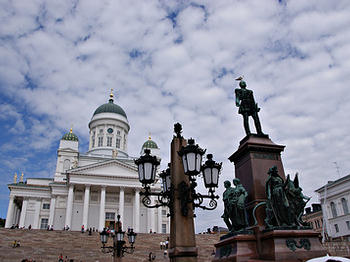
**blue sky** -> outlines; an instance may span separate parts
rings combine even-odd
[[[6,217],[9,191],[6,185],[12,181],[14,173],[24,172],[25,177],[53,177],[59,140],[71,125],[80,140],[80,151],[87,151],[88,123],[97,107],[107,101],[110,88],[116,89],[116,101],[126,111],[131,127],[129,138],[129,155],[137,156],[150,131],[161,149],[164,169],[169,158],[169,147],[173,124],[178,121],[183,124],[185,137],[194,137],[199,144],[213,154],[215,159],[223,162],[222,181],[233,178],[233,166],[227,159],[237,148],[244,135],[242,120],[235,107],[233,91],[238,85],[233,78],[243,74],[249,88],[254,90],[256,100],[261,108],[260,119],[264,130],[275,143],[287,145],[282,157],[286,173],[294,174],[299,171],[301,184],[306,194],[317,200],[314,190],[330,180],[339,178],[333,162],[338,164],[341,177],[349,173],[349,129],[350,93],[347,89],[350,83],[350,5],[349,1],[260,1],[66,1],[39,1],[1,1],[0,6],[0,84],[0,122],[2,131],[0,141],[0,217]],[[220,218],[223,208],[221,203],[215,212],[197,211],[196,228],[202,230],[213,224],[224,225]],[[223,186],[217,191],[222,194]]]

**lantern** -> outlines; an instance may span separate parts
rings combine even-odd
[[[208,154],[207,157],[208,160],[205,163],[202,168],[203,175],[205,187],[208,188],[218,187],[218,180],[222,165],[222,163],[219,164],[212,160],[213,156],[212,154]]]
[[[135,163],[138,167],[139,180],[142,184],[146,184],[145,185],[154,183],[157,169],[160,163],[155,156],[151,156],[150,154],[150,150],[149,149],[145,149],[145,155],[140,157],[139,159],[135,160]]]
[[[186,147],[182,147],[181,149],[178,153],[182,160],[183,165],[185,174],[190,176],[194,175],[198,175],[201,169],[202,157],[206,150],[201,149],[199,146],[194,144],[195,143],[194,139],[190,139],[188,140],[188,144]]]

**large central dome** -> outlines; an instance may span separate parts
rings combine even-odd
[[[116,104],[113,103],[113,99],[110,99],[109,102],[98,107],[95,111],[93,115],[94,115],[102,113],[114,113],[119,114],[127,118],[127,116],[125,112],[121,107]]]

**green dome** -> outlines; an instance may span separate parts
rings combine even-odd
[[[152,140],[150,139],[148,140],[143,144],[142,149],[148,148],[149,150],[149,148],[154,149],[158,149],[158,148],[157,144]]]
[[[93,116],[97,114],[104,113],[114,113],[119,114],[127,118],[125,111],[119,106],[118,105],[113,103],[113,99],[110,99],[108,103],[102,105],[97,108],[94,113]]]
[[[61,140],[66,140],[75,141],[79,141],[77,136],[72,132],[72,129],[71,131],[63,135],[63,136]]]

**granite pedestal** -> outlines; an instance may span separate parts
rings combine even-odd
[[[264,219],[266,218],[265,207],[264,202],[266,201],[265,184],[268,177],[267,172],[273,166],[277,167],[279,175],[285,180],[285,175],[283,165],[281,158],[281,154],[285,146],[276,144],[271,141],[267,135],[248,135],[240,143],[239,148],[228,159],[235,164],[235,177],[239,178],[248,193],[246,208],[250,227],[247,229],[253,232],[251,235],[242,233],[237,235],[224,237],[215,245],[216,249],[216,253],[213,261],[217,262],[240,261],[280,261],[297,262],[326,255],[326,251],[323,248],[319,240],[319,234],[311,230],[302,229],[272,230],[266,230]],[[256,222],[253,218],[253,210],[259,203],[259,207],[255,209]]]

